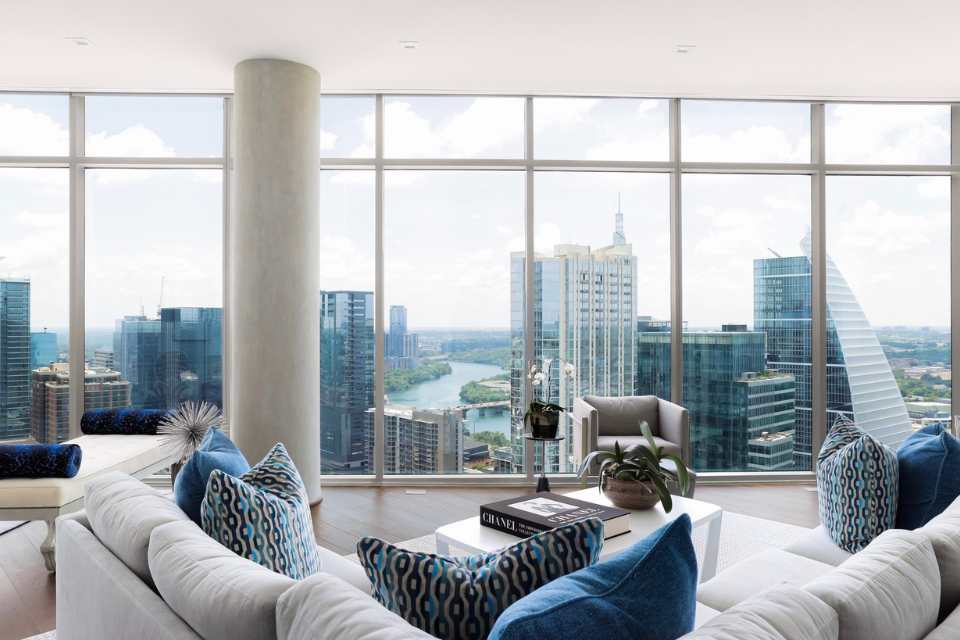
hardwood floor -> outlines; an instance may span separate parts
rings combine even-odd
[[[365,535],[376,536],[394,542],[429,534],[441,524],[477,514],[479,504],[518,495],[516,488],[439,488],[415,489],[392,487],[379,489],[357,488],[324,488],[324,501],[314,509],[314,528],[320,544],[342,554],[352,553],[359,538]],[[55,625],[55,578],[45,570],[39,550],[46,531],[43,522],[32,522],[0,536],[0,640],[17,640],[53,629]],[[811,485],[737,485],[733,486],[698,486],[696,497],[719,505],[728,511],[814,528],[818,522],[816,494]]]

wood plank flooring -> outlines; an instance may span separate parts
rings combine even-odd
[[[324,488],[324,501],[314,509],[314,527],[319,543],[341,554],[352,553],[359,537],[373,535],[395,542],[429,534],[441,524],[477,514],[480,504],[517,495],[517,488],[427,488],[425,493],[409,493],[402,487],[384,488]],[[38,549],[47,531],[43,522],[32,522],[0,536],[0,640],[17,640],[53,629],[55,625],[55,577],[46,572]],[[725,510],[813,528],[818,523],[816,494],[810,485],[737,485],[733,486],[699,486],[695,497],[720,505]]]

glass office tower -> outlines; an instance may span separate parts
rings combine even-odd
[[[222,335],[223,313],[221,308],[190,307],[162,308],[159,362],[160,379],[163,391],[164,408],[172,408],[185,401],[204,401],[223,407],[223,358]]]
[[[166,402],[159,368],[161,329],[161,320],[138,316],[127,316],[115,322],[114,343],[114,364],[122,377],[131,383],[131,406],[137,408],[166,408]]]
[[[30,281],[26,279],[2,279],[0,283],[0,439],[19,439],[28,437],[30,433],[30,374],[31,354],[30,331]]]
[[[614,396],[633,395],[635,382],[637,302],[634,287],[637,266],[631,245],[624,242],[621,213],[614,235],[615,244],[595,249],[585,245],[556,245],[552,256],[537,256],[535,260],[533,297],[534,319],[531,335],[535,360],[539,366],[549,369],[549,384],[534,390],[537,399],[558,404],[570,410],[575,397],[591,394]],[[511,386],[512,438],[514,461],[522,460],[524,403],[521,394],[527,367],[523,363],[523,340],[514,340]],[[567,413],[561,419],[563,442],[547,447],[547,472],[571,472],[578,462],[572,459],[573,443],[572,421]],[[511,287],[513,334],[517,334],[517,322],[521,328],[524,281],[524,255],[518,252],[511,255]],[[561,375],[561,366],[571,363],[576,369],[572,380]],[[542,462],[535,462],[538,472]]]
[[[31,332],[30,338],[31,352],[31,370],[57,362],[59,355],[59,350],[57,340],[57,334],[44,329],[42,332]]]
[[[372,292],[358,291],[320,291],[320,418],[322,466],[323,473],[367,473],[367,448],[373,449],[372,420],[367,420],[367,410],[374,406],[374,311],[374,296]]]
[[[766,370],[765,362],[765,335],[760,331],[723,331],[684,332],[682,336],[683,352],[684,406],[689,410],[692,467],[699,471],[738,471],[757,470],[750,465],[749,441],[774,433],[792,437],[795,419],[795,380],[789,373]],[[670,333],[661,331],[638,333],[637,385],[664,399],[670,397]]]
[[[894,448],[910,433],[911,425],[902,397],[886,357],[855,296],[832,259],[827,256],[827,346],[827,428],[841,415],[847,415],[863,428]],[[767,334],[767,367],[792,374],[797,382],[797,424],[795,436],[794,463],[797,470],[812,470],[811,450],[812,418],[812,306],[809,249],[809,236],[800,242],[806,255],[754,260],[754,328]]]

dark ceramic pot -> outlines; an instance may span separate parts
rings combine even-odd
[[[541,439],[552,439],[557,437],[560,414],[551,412],[544,414],[530,414],[531,437]]]
[[[603,493],[614,505],[623,509],[642,510],[653,508],[660,502],[660,498],[654,489],[651,483],[628,480],[621,480],[605,477],[603,487]]]

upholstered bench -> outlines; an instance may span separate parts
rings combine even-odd
[[[66,442],[78,444],[83,452],[79,473],[73,478],[9,479],[0,480],[0,520],[45,520],[48,533],[40,548],[48,571],[55,572],[55,518],[82,509],[85,484],[92,479],[112,471],[120,471],[138,478],[149,476],[170,465],[175,460],[171,448],[163,443],[164,437],[153,435],[85,435]]]

